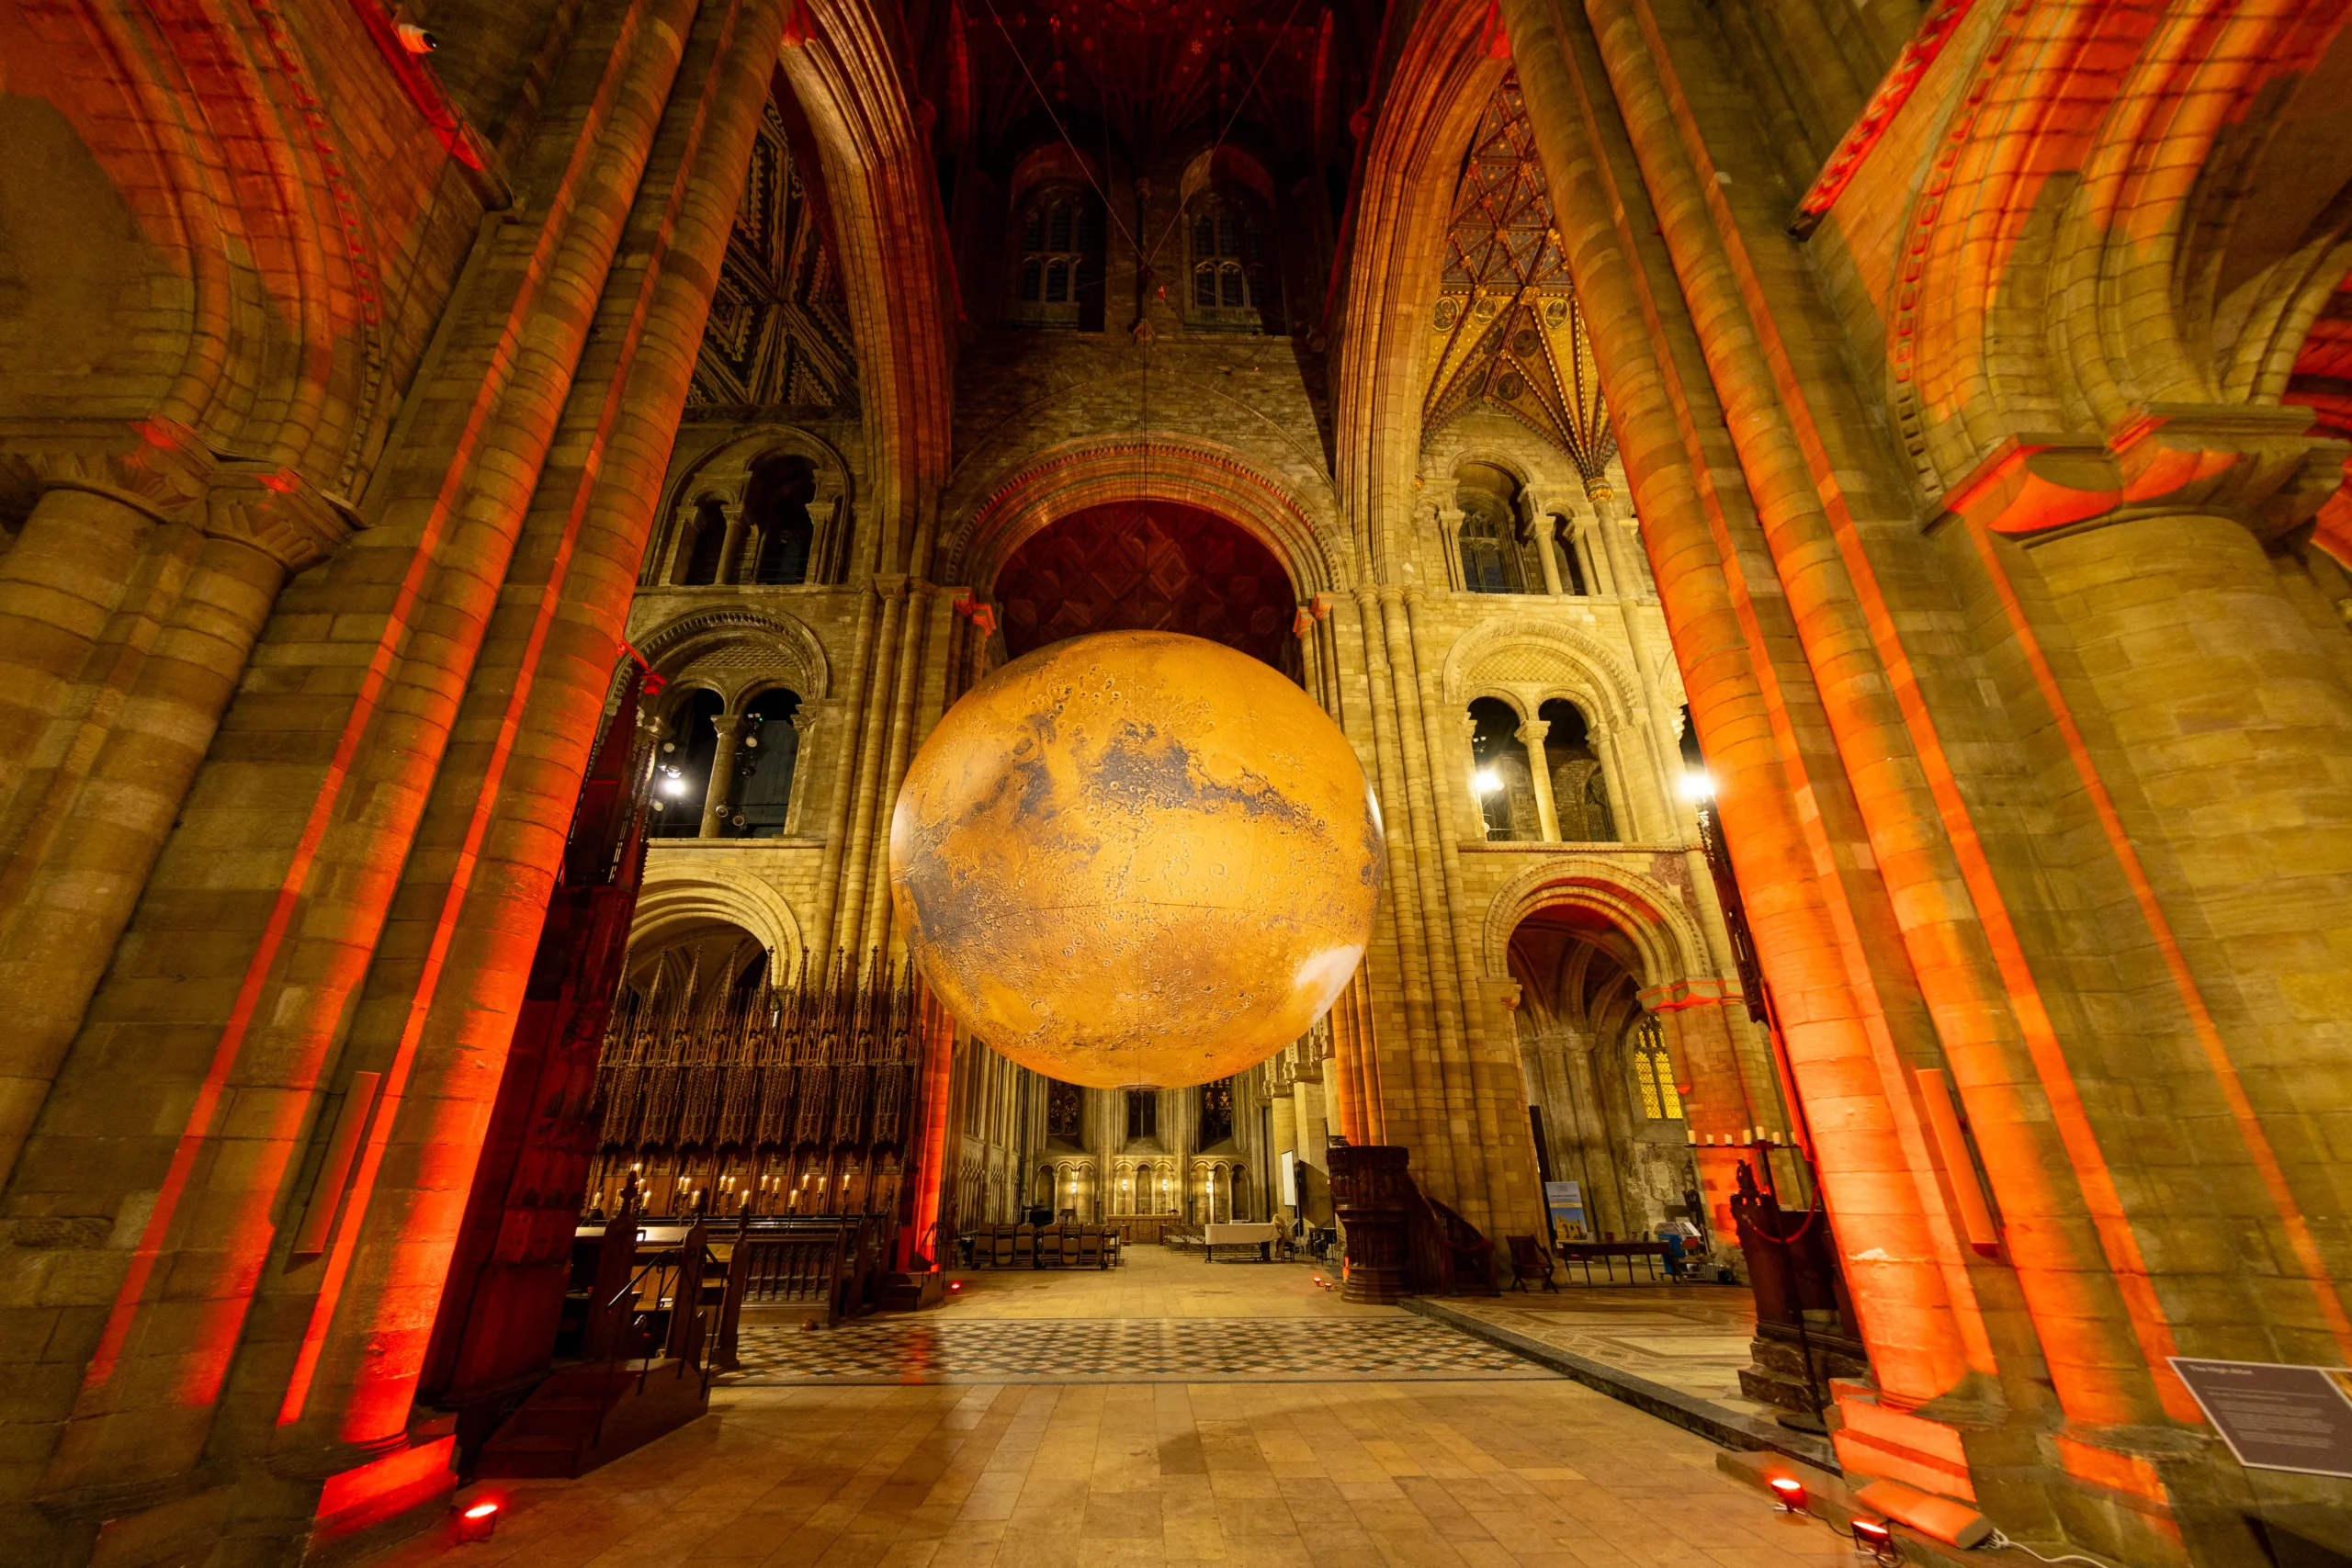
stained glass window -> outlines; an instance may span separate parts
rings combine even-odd
[[[1228,1077],[1203,1086],[1200,1147],[1208,1148],[1233,1137],[1233,1097],[1232,1079]]]
[[[1651,1120],[1682,1120],[1684,1115],[1670,1055],[1664,1043],[1662,1027],[1654,1016],[1645,1018],[1629,1034],[1629,1048],[1645,1116]]]
[[[1076,1141],[1080,1135],[1082,1093],[1078,1086],[1049,1080],[1047,1086],[1046,1114],[1046,1132],[1048,1136]]]

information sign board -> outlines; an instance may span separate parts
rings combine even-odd
[[[2173,1358],[2171,1363],[2243,1466],[2352,1479],[2352,1369]]]
[[[1545,1182],[1544,1191],[1555,1239],[1559,1241],[1586,1241],[1591,1238],[1579,1182],[1573,1180]]]

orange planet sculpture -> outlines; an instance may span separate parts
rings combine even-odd
[[[1251,1066],[1306,1032],[1347,984],[1369,939],[1385,863],[1379,813],[1350,743],[1299,687],[1258,660],[1203,639],[1170,633],[1118,631],[1057,642],[998,670],[950,707],[910,764],[891,823],[890,874],[897,914],[925,980],[964,1026],[1014,1061],[1063,1081],[1093,1087],[1193,1085]]]

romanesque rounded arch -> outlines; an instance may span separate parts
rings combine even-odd
[[[1337,587],[1335,565],[1308,508],[1291,487],[1229,448],[1182,437],[1159,435],[1143,439],[1116,435],[1066,443],[1035,457],[981,498],[942,541],[943,581],[986,587],[1021,543],[1053,522],[1097,504],[1144,500],[1175,502],[1215,513],[1240,525],[1264,543],[1288,572],[1300,600]]]
[[[1489,904],[1485,923],[1483,962],[1488,978],[1509,979],[1509,953],[1511,935],[1524,919],[1542,909],[1566,907],[1588,910],[1604,919],[1632,942],[1640,962],[1636,977],[1645,990],[1675,981],[1713,976],[1702,934],[1681,899],[1667,886],[1625,865],[1596,857],[1577,856],[1545,861],[1509,882]]]
[[[929,571],[924,498],[952,468],[953,285],[944,275],[947,254],[933,237],[945,230],[927,135],[920,126],[894,45],[897,12],[866,0],[806,0],[786,25],[780,65],[819,150],[846,307],[858,355],[859,392],[872,492],[867,509],[878,533],[876,558],[883,571]]]
[[[1540,488],[1544,482],[1533,466],[1523,457],[1491,441],[1474,440],[1451,445],[1443,458],[1441,471],[1444,483],[1458,484],[1461,469],[1475,465],[1494,468],[1511,479],[1522,495]]]
[[[1532,717],[1532,705],[1557,694],[1589,707],[1588,717],[1615,726],[1628,722],[1644,710],[1638,682],[1620,657],[1593,636],[1554,617],[1504,616],[1484,623],[1460,637],[1447,653],[1442,671],[1442,690],[1449,704],[1461,705],[1484,695],[1498,696]]]
[[[760,877],[711,861],[714,857],[696,854],[689,863],[659,863],[649,867],[631,925],[628,947],[632,953],[654,953],[715,923],[737,926],[763,944],[770,956],[770,973],[780,977],[789,973],[806,949],[797,919],[781,893]]]
[[[717,526],[704,515],[710,508],[729,517],[741,514],[756,465],[770,457],[793,457],[808,462],[815,486],[810,503],[825,510],[837,538],[853,519],[854,478],[844,457],[835,446],[797,425],[772,423],[752,427],[693,460],[670,479],[654,540],[646,556],[647,581],[672,581],[684,568],[697,525]]]
[[[795,617],[777,612],[727,606],[695,612],[665,625],[643,639],[640,650],[652,669],[674,684],[708,686],[733,705],[753,692],[773,685],[787,686],[808,702],[830,695],[830,666],[820,643],[812,630]]]
[[[753,466],[762,458],[779,455],[799,457],[808,461],[817,479],[817,499],[848,502],[852,500],[853,476],[845,458],[832,445],[799,427],[778,423],[754,427],[719,446],[689,465],[673,481],[666,513],[673,519],[681,510],[713,499],[733,508],[742,505]]]

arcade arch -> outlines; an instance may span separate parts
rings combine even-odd
[[[1670,893],[1623,870],[1555,868],[1498,899],[1488,919],[1489,972],[1512,982],[1514,1027],[1532,1137],[1547,1180],[1578,1185],[1585,1239],[1648,1237],[1676,1221],[1709,1224],[1683,1098],[1691,1075],[1677,1066],[1665,1021],[1651,1005],[1684,976],[1702,973],[1699,932]]]
[[[656,536],[648,549],[644,586],[790,586],[840,583],[851,570],[853,477],[842,455],[829,444],[797,427],[763,424],[718,446],[677,478]]]

